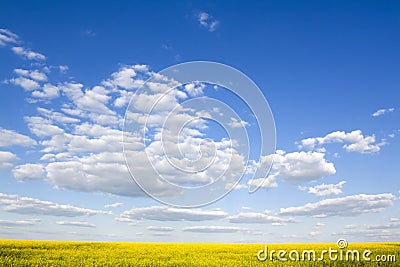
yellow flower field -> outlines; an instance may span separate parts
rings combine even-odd
[[[265,244],[214,244],[184,243],[145,243],[101,242],[69,242],[47,241],[26,241],[0,240],[0,266],[400,266],[400,243],[354,243],[342,250],[342,260],[340,260],[340,250],[335,243],[311,244],[279,244],[267,245],[268,258],[261,262],[257,257],[261,258],[265,256]],[[322,250],[330,250],[337,250],[337,260],[330,260],[328,251],[320,260]],[[360,260],[352,259],[351,252],[355,250],[359,251]],[[314,250],[316,255],[315,260],[307,258],[309,250]],[[286,255],[281,251],[281,259],[286,258],[286,261],[278,260],[277,255],[279,250],[286,251]],[[368,261],[363,259],[363,252],[367,250]],[[304,258],[302,259],[303,251],[307,251]],[[271,262],[269,257],[274,249]],[[346,252],[348,252],[349,257],[346,261]],[[376,256],[381,260],[378,263]],[[289,252],[293,250],[298,252]]]

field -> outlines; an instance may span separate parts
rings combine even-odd
[[[343,251],[343,260],[329,260],[329,254],[325,254],[323,261],[318,259],[321,255],[322,250],[335,249],[339,251],[336,244],[331,243],[317,244],[278,244],[268,245],[268,259],[260,262],[257,258],[258,251],[265,250],[265,245],[261,244],[208,244],[186,243],[149,243],[83,242],[33,241],[0,240],[0,266],[400,266],[400,243],[359,243],[349,244]],[[301,260],[302,251],[313,249],[316,254],[316,260]],[[346,261],[345,255],[348,250],[358,250],[360,254],[360,261],[350,259]],[[289,256],[291,249],[299,252],[299,261],[290,260]],[[289,261],[278,261],[276,252],[283,249],[288,253],[282,257]],[[371,250],[369,262],[362,259],[362,255],[364,250]],[[272,262],[269,257],[272,250],[276,250]],[[376,262],[376,255],[381,255],[381,259],[386,261]],[[296,258],[296,253],[292,252],[291,256]],[[336,255],[340,258],[340,252]],[[259,256],[265,256],[264,252]]]

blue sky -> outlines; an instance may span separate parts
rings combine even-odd
[[[0,5],[0,109],[0,238],[146,241],[209,242],[325,242],[345,238],[349,241],[380,241],[400,239],[398,159],[400,127],[399,97],[400,71],[400,4],[396,1],[320,1],[212,2],[181,1],[98,3],[62,1],[3,1]],[[143,194],[131,179],[122,154],[122,122],[129,100],[144,81],[156,73],[175,64],[199,60],[219,62],[236,68],[255,82],[266,98],[274,116],[277,141],[272,170],[261,188],[253,194],[248,193],[246,176],[236,188],[224,198],[212,204],[193,209],[183,209],[164,205]],[[179,88],[186,98],[171,97],[171,102],[181,106],[188,97],[213,96],[236,109],[250,135],[256,136],[253,119],[235,97],[222,90],[196,84],[199,94],[191,94],[190,88]],[[202,123],[194,125],[192,129],[203,130],[205,135],[183,136],[195,142],[186,144],[189,148],[202,138],[212,138],[219,146],[221,163],[227,150],[221,140],[224,134],[209,123],[204,129]],[[150,183],[149,187],[157,193],[175,197],[174,193]],[[269,156],[264,154],[263,159],[253,158],[252,166],[264,168]],[[215,176],[205,173],[189,183],[201,184]],[[242,166],[240,148],[234,149],[235,167]],[[159,152],[155,138],[150,151],[156,159]],[[212,111],[212,105],[205,105],[203,111]],[[232,172],[232,180],[237,178],[237,172]],[[160,130],[155,123],[154,133]],[[172,174],[179,184],[179,176]],[[165,85],[161,78],[156,83]],[[258,140],[250,138],[255,146]]]

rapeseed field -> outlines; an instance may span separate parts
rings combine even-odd
[[[0,240],[0,266],[55,266],[59,267],[66,266],[400,266],[400,242],[382,243],[354,243],[342,250],[342,259],[340,260],[340,250],[335,243],[311,244],[238,244],[184,243],[146,243],[112,242],[81,242],[47,241],[28,241]],[[336,260],[329,259],[328,252],[321,254],[323,250],[329,250],[329,248],[338,251]],[[351,257],[354,250],[359,251],[359,260]],[[315,251],[315,260],[307,254],[311,250]],[[363,253],[367,250],[369,261],[363,259]],[[284,260],[278,260],[278,250],[286,251],[279,256]],[[301,258],[304,251],[306,252],[304,259]],[[347,251],[349,257],[347,261],[345,256]],[[320,259],[322,254],[324,258]]]

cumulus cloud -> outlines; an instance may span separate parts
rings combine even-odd
[[[392,194],[386,193],[384,194],[370,195],[364,194],[354,195],[338,198],[325,199],[314,203],[308,203],[303,206],[284,208],[280,208],[280,215],[299,216],[311,216],[320,218],[334,216],[355,216],[360,214],[380,212],[393,205],[393,201],[397,198]]]
[[[307,190],[308,188],[308,193],[313,194],[317,196],[322,196],[337,195],[342,193],[342,188],[346,181],[342,181],[336,184],[327,184],[323,183],[319,185],[317,185],[313,187],[300,187],[301,190]]]
[[[393,108],[389,108],[385,109],[380,109],[373,113],[372,116],[375,117],[381,116],[387,113],[394,112],[395,109]]]
[[[0,193],[0,204],[3,208],[4,211],[22,214],[47,215],[54,216],[75,217],[88,215],[90,216],[100,214],[110,214],[110,212],[101,210],[95,210],[77,207],[71,205],[65,204],[60,204],[48,201],[43,201],[38,199],[26,197],[21,197],[17,195],[12,195]]]
[[[12,171],[13,175],[16,179],[21,181],[24,180],[28,180],[43,179],[44,177],[44,166],[41,164],[23,164],[25,165],[20,165],[15,167]]]
[[[199,221],[214,220],[221,219],[227,217],[227,213],[220,210],[211,210],[193,209],[189,209],[177,208],[166,206],[150,206],[152,207],[136,208],[123,212],[120,216],[121,218],[125,218],[137,220],[145,220],[168,221]]]
[[[244,127],[249,125],[249,123],[245,121],[241,120],[240,121],[235,118],[232,117],[230,123],[228,125],[233,128],[239,128]]]
[[[187,227],[183,228],[183,231],[188,232],[207,233],[230,233],[239,232],[248,231],[248,229],[244,228],[229,226],[189,226],[191,227]]]
[[[21,87],[26,91],[30,91],[38,89],[40,86],[38,82],[34,80],[24,77],[17,77],[19,78],[14,78],[9,80],[9,82]]]
[[[294,184],[302,183],[303,182],[319,180],[323,177],[334,174],[336,171],[333,163],[326,161],[324,153],[316,152],[303,152],[305,151],[287,153],[281,150],[277,150],[276,154],[263,157],[261,161],[261,166],[272,161],[273,159],[273,164],[268,179],[270,180],[269,183],[273,185],[273,180],[278,177],[286,182]]]
[[[16,54],[23,57],[28,59],[31,60],[45,60],[46,58],[43,54],[36,52],[30,50],[23,47],[12,47],[12,51]]]
[[[197,14],[197,18],[200,25],[205,28],[209,31],[211,32],[215,31],[218,25],[219,25],[219,21],[214,19],[211,15],[205,12],[200,12]]]
[[[144,65],[133,65],[129,66],[125,66],[121,67],[118,71],[111,74],[111,78],[103,81],[103,86],[113,87],[117,87],[128,90],[136,89],[143,85],[143,84],[146,79],[150,75],[148,66]]]
[[[96,225],[88,222],[78,221],[59,221],[55,224],[66,226],[84,227],[87,227],[92,228],[96,227]]]
[[[77,82],[66,82],[55,85],[48,83],[40,86],[37,80],[44,81],[46,78],[33,70],[15,69],[20,79],[26,79],[38,85],[25,85],[26,89],[33,90],[32,97],[49,100],[56,97],[61,106],[60,110],[37,107],[37,114],[25,117],[30,132],[40,139],[38,143],[41,155],[41,163],[44,171],[40,172],[41,167],[34,162],[14,169],[14,175],[18,180],[41,178],[58,188],[86,192],[103,192],[127,196],[144,196],[143,191],[133,182],[125,162],[122,143],[122,126],[123,118],[121,110],[117,109],[125,106],[134,92],[150,77],[155,77],[147,83],[148,91],[137,95],[132,104],[139,112],[127,116],[128,121],[131,120],[143,125],[147,120],[155,132],[144,147],[142,133],[136,132],[124,137],[128,158],[134,159],[136,168],[145,179],[144,183],[156,196],[177,195],[181,192],[160,178],[159,174],[173,183],[189,183],[197,185],[204,185],[220,178],[228,183],[235,180],[242,172],[242,168],[245,164],[243,155],[233,148],[230,140],[223,139],[203,144],[203,131],[207,125],[201,121],[185,127],[182,136],[180,149],[189,159],[198,156],[200,143],[202,146],[202,162],[206,163],[213,158],[213,166],[190,176],[173,168],[165,157],[159,157],[162,153],[162,136],[164,141],[164,148],[176,147],[176,135],[173,129],[199,116],[194,111],[180,107],[180,102],[190,95],[197,96],[203,94],[204,84],[197,82],[183,86],[176,90],[165,92],[179,84],[174,80],[152,72],[144,65],[122,66],[110,78],[103,81],[100,86],[87,87]],[[170,109],[178,106],[179,114],[172,119],[170,125],[163,128],[163,123]],[[193,168],[191,161],[182,160],[178,154],[174,162],[185,168]],[[153,113],[147,117],[152,104],[162,97]],[[158,173],[152,170],[149,160],[156,166]],[[30,167],[34,171],[29,178],[27,171]]]
[[[11,169],[14,165],[19,159],[16,155],[10,152],[6,151],[0,151],[0,170]]]
[[[16,132],[16,131],[0,128],[0,147],[8,147],[16,145],[18,146],[27,147],[36,145],[36,141],[31,138],[30,137]]]
[[[380,147],[386,143],[384,141],[376,144],[376,139],[374,135],[370,136],[364,136],[361,130],[354,130],[354,131],[347,133],[343,131],[337,131],[330,133],[323,137],[320,137],[303,139],[299,148],[313,149],[317,146],[332,143],[345,143],[343,146],[344,149],[349,152],[370,153],[374,153],[380,151]]]
[[[37,98],[44,99],[51,99],[59,97],[59,89],[58,87],[48,83],[46,83],[39,89],[41,90],[36,90],[32,92],[32,96]]]
[[[28,77],[34,80],[38,81],[43,82],[47,81],[47,76],[45,73],[41,72],[38,70],[28,70],[17,68],[18,69],[14,69],[14,72],[19,75],[22,76]]]

